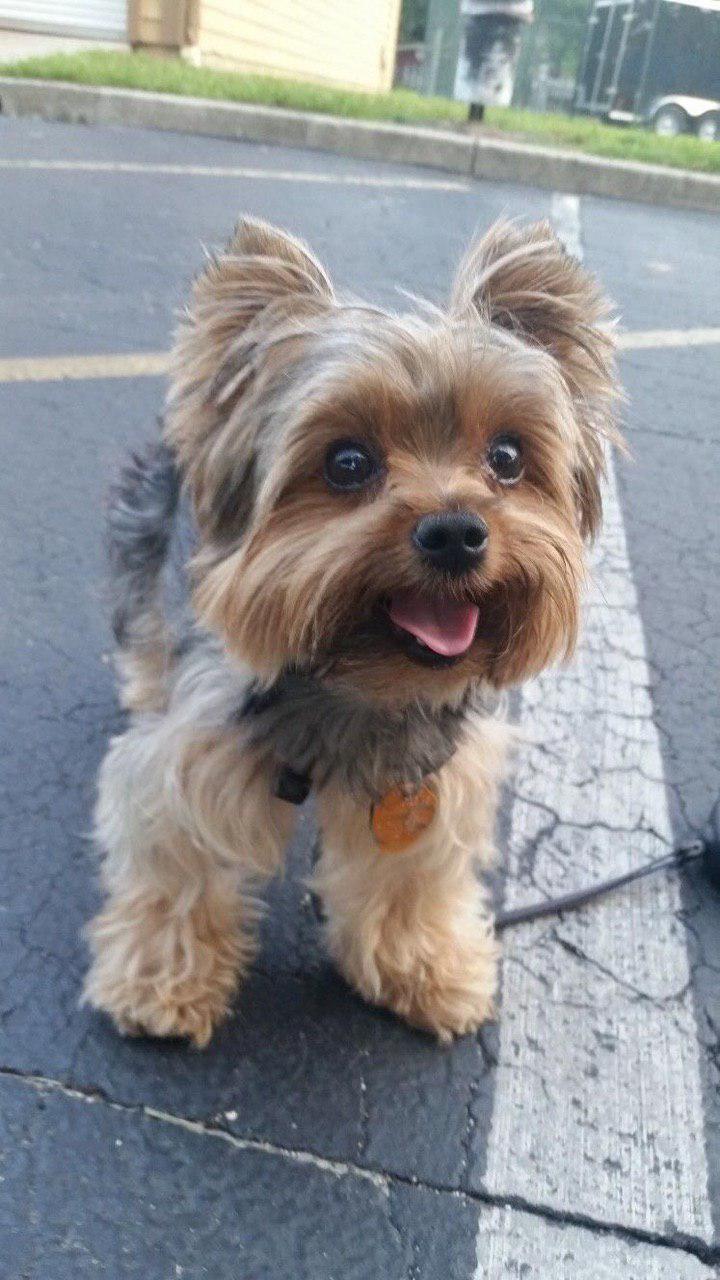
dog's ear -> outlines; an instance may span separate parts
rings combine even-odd
[[[306,246],[293,236],[260,220],[245,218],[239,222],[226,250],[225,258],[246,260],[242,270],[253,276],[259,299],[265,295],[268,301],[279,296],[299,293],[331,298],[333,290],[325,270]]]
[[[584,536],[592,536],[599,526],[601,515],[601,483],[604,467],[604,440],[618,441],[614,420],[614,406],[619,394],[614,363],[614,343],[609,304],[592,276],[563,247],[547,221],[524,227],[500,221],[471,249],[459,268],[451,299],[451,311],[456,315],[476,314],[484,322],[505,328],[547,351],[556,360],[574,403],[579,430],[575,483],[580,527]]]
[[[193,494],[197,516],[203,529],[235,535],[243,529],[252,504],[257,480],[258,415],[247,411],[252,392],[260,395],[261,383],[276,374],[302,338],[303,326],[333,305],[333,292],[326,273],[309,251],[295,238],[258,220],[241,220],[225,250],[213,256],[195,282],[191,299],[178,333],[172,357],[165,434],[176,455],[183,477]]]
[[[202,379],[210,398],[227,401],[250,374],[258,325],[278,325],[295,314],[325,306],[333,300],[332,288],[326,273],[307,248],[293,237],[261,221],[245,219],[238,224],[226,249],[212,258],[195,282],[191,300],[176,346],[176,370],[182,380],[189,361],[202,362]]]

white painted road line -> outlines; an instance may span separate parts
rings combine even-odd
[[[355,174],[234,166],[183,165],[165,163],[77,160],[20,159],[0,158],[0,171],[27,171],[125,174],[259,180],[388,189],[433,190],[452,192],[466,192],[470,190],[470,184],[461,180]]]
[[[482,1228],[483,1257],[479,1257],[477,1277],[483,1280],[504,1280],[511,1277],[520,1277],[524,1280],[712,1280],[716,1273],[694,1257],[674,1249],[652,1244],[628,1242],[611,1235],[602,1235],[576,1226],[544,1221],[534,1215],[510,1209],[491,1209],[483,1215]]]
[[[677,877],[659,876],[556,922],[540,922],[506,934],[502,983],[499,1058],[482,1188],[493,1196],[611,1226],[668,1237],[678,1233],[706,1244],[712,1241],[698,1040]],[[528,739],[518,762],[507,860],[507,907],[616,875],[667,850],[672,840],[658,733],[654,722],[647,659],[613,468],[605,492],[605,523],[586,609],[584,640],[570,669],[547,674],[523,690],[522,722]],[[600,1243],[583,1265],[557,1270],[557,1236],[537,1224],[530,1245],[517,1238],[517,1223],[483,1213],[479,1222],[476,1280],[508,1275],[586,1277],[712,1275],[711,1271],[682,1271],[680,1262],[641,1272],[602,1268]]]
[[[569,253],[582,260],[583,253],[581,239],[579,204],[579,199],[577,195],[556,192],[552,194],[551,205],[551,220],[559,237]]]
[[[621,351],[629,351],[710,345],[720,343],[720,327],[699,327],[686,329],[651,330],[619,333],[617,337],[618,346]],[[551,219],[568,252],[581,259],[583,255],[580,221],[580,198],[576,195],[554,192],[551,202]]]
[[[677,877],[662,875],[554,924],[542,923],[509,933],[505,948],[500,1027],[500,1051],[484,1184],[486,1191],[604,1222],[662,1234],[675,1230],[708,1242],[712,1239],[698,1040]],[[524,690],[522,724],[530,739],[518,762],[508,855],[507,906],[512,906],[621,873],[667,850],[672,841],[657,728],[653,720],[644,639],[629,562],[615,480],[611,473],[605,496],[605,524],[586,612],[585,637],[575,662],[565,671],[548,674]]]

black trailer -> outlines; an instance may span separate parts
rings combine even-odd
[[[709,140],[720,138],[720,0],[592,0],[574,101],[574,110],[622,123],[645,123],[666,136],[692,131]]]

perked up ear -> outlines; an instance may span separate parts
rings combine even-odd
[[[590,273],[564,249],[548,221],[521,227],[508,222],[498,222],[470,251],[459,267],[451,299],[451,310],[459,316],[473,311],[485,322],[505,328],[547,351],[557,362],[574,403],[580,434],[575,480],[580,527],[584,536],[593,536],[601,521],[601,482],[604,466],[604,441],[619,441],[614,420],[614,407],[620,393],[614,365],[614,341],[610,305]]]
[[[236,374],[248,376],[252,371],[249,365],[254,343],[248,340],[248,331],[261,319],[278,324],[298,309],[311,309],[332,301],[332,288],[326,273],[309,251],[295,238],[259,220],[242,219],[225,250],[213,256],[195,282],[185,320],[178,333],[173,364],[178,385],[197,384],[199,374],[209,398],[227,400],[236,388]],[[195,367],[188,373],[188,364]]]
[[[333,299],[332,285],[323,269],[308,248],[294,237],[258,219],[244,217],[237,225],[225,251],[211,264],[197,284],[196,296],[207,288],[216,295],[234,293],[234,299],[249,319],[271,303],[279,300],[297,297]]]
[[[235,410],[257,380],[258,373],[278,367],[306,321],[333,305],[333,291],[324,269],[298,240],[263,222],[243,219],[224,251],[212,257],[194,284],[191,299],[177,335],[172,358],[165,435],[176,454],[184,478],[192,490],[199,522],[208,529],[222,522],[223,492],[231,507],[239,509],[249,504],[255,457],[254,431],[250,418],[238,420]]]

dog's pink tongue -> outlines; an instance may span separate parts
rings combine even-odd
[[[389,604],[389,616],[395,625],[410,633],[436,653],[445,656],[455,656],[463,654],[470,648],[475,635],[479,611],[477,605],[436,599],[408,591],[393,595]]]

